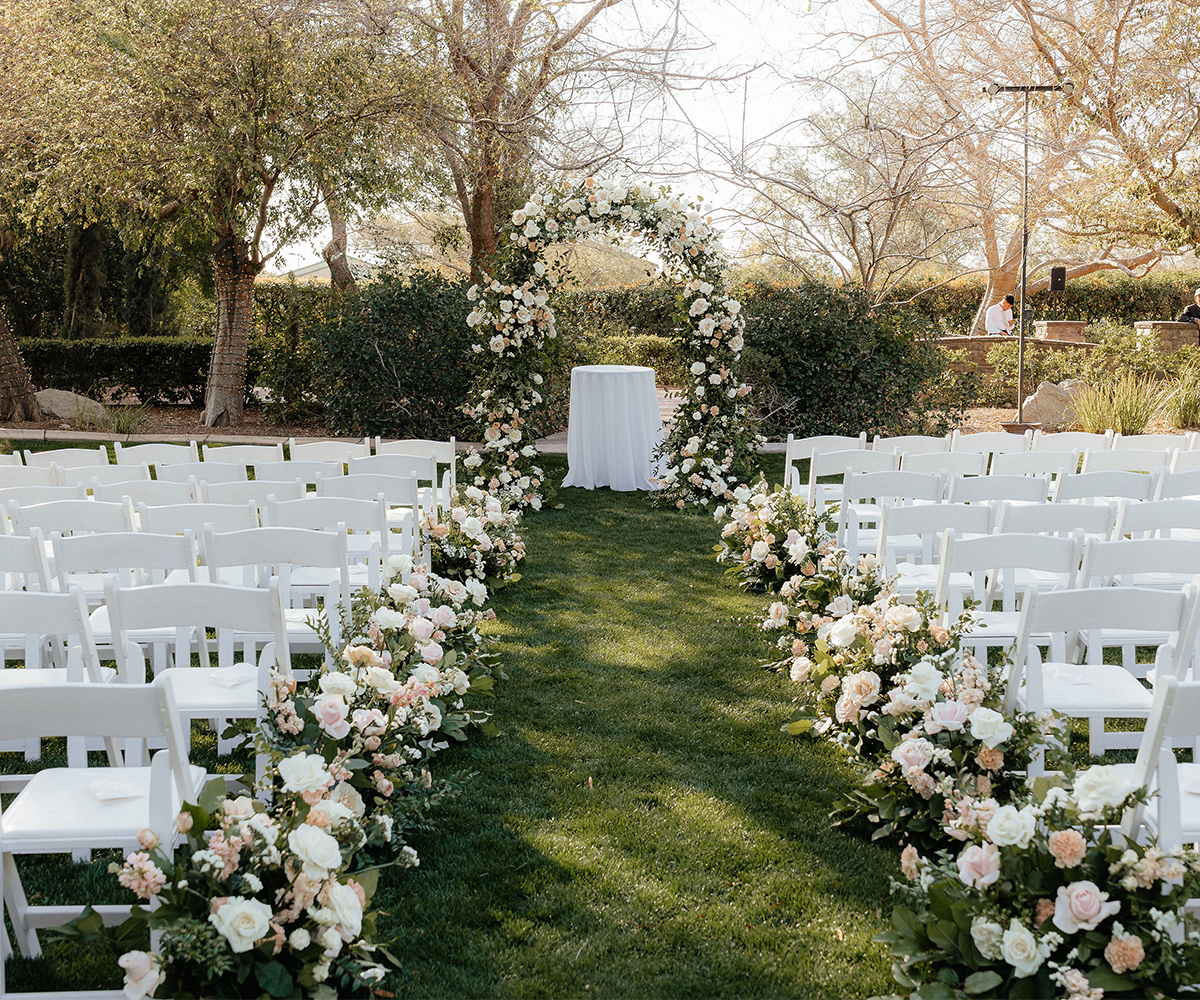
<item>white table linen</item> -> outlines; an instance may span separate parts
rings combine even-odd
[[[655,489],[650,481],[652,452],[663,436],[653,368],[639,366],[589,365],[572,369],[568,432],[569,472],[561,485],[592,489],[605,486],[622,492]]]

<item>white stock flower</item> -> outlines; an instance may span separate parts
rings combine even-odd
[[[209,920],[220,934],[228,940],[231,950],[235,953],[243,953],[252,949],[256,942],[267,935],[272,914],[271,907],[261,901],[234,896],[229,898],[216,912],[209,915]]]

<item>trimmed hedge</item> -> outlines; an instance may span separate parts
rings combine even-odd
[[[97,399],[109,391],[134,394],[144,403],[178,404],[190,401],[198,405],[203,399],[212,350],[212,338],[149,337],[89,339],[70,340],[22,337],[17,343],[34,385],[40,388],[68,389]],[[254,386],[262,370],[264,343],[252,340],[249,353],[248,386]]]

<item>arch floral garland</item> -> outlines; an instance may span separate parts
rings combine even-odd
[[[746,402],[751,388],[740,379],[744,324],[740,303],[722,291],[726,259],[718,236],[698,205],[672,196],[669,188],[605,183],[589,177],[581,182],[562,181],[545,194],[536,194],[511,217],[507,274],[488,283],[472,285],[466,294],[473,307],[467,321],[478,337],[471,347],[483,362],[465,410],[476,422],[482,453],[472,450],[464,461],[477,486],[509,494],[515,502],[539,508],[542,471],[531,462],[539,453],[527,434],[530,412],[542,402],[542,355],[546,342],[556,336],[555,317],[549,301],[558,281],[541,259],[552,244],[619,228],[640,230],[661,257],[665,273],[681,283],[678,335],[690,375],[670,435],[657,452],[660,485],[670,489],[678,507],[729,498],[734,488],[748,477],[751,448],[761,441],[753,429]]]

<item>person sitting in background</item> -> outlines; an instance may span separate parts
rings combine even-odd
[[[1176,318],[1176,322],[1188,322],[1195,323],[1200,329],[1200,287],[1195,292],[1195,299],[1194,303],[1187,306],[1183,312]]]
[[[1014,296],[1009,293],[987,310],[985,318],[986,331],[988,335],[1005,335],[1010,333],[1013,320],[1012,307],[1015,301]]]

